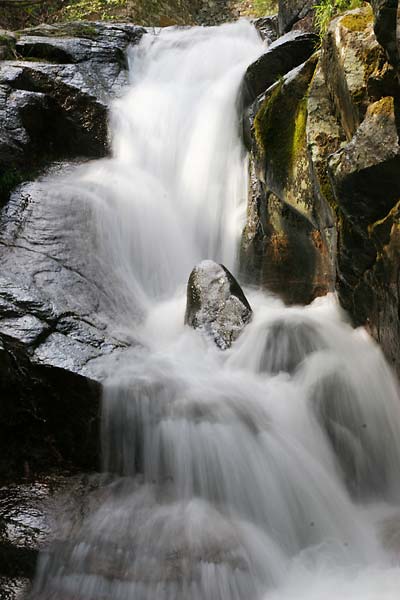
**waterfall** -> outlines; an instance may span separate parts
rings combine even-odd
[[[332,296],[316,300],[311,306],[286,308],[278,299],[260,291],[246,290],[255,317],[230,349],[222,352],[201,334],[184,326],[185,286],[192,267],[206,257],[223,263],[233,271],[246,208],[246,154],[241,143],[238,114],[238,94],[245,69],[264,49],[254,28],[245,21],[216,28],[167,29],[155,35],[146,35],[130,53],[131,84],[125,95],[113,104],[111,116],[112,157],[77,169],[69,186],[91,210],[100,277],[112,275],[112,294],[117,327],[132,328],[136,343],[118,364],[110,366],[103,399],[102,438],[104,482],[91,496],[86,514],[71,527],[67,538],[41,557],[32,597],[42,600],[235,600],[316,599],[395,600],[400,584],[400,570],[396,561],[400,548],[400,407],[398,386],[380,351],[363,329],[353,330]]]

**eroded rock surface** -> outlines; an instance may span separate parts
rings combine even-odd
[[[108,144],[107,121],[108,108],[111,98],[120,93],[127,80],[127,66],[126,51],[129,45],[139,41],[145,30],[132,25],[124,24],[83,23],[59,25],[45,25],[21,32],[15,39],[11,50],[0,66],[0,201],[6,201],[9,191],[17,183],[31,178],[37,168],[54,159],[77,156],[102,157],[107,151]]]
[[[130,24],[80,22],[54,25],[45,25],[2,37],[3,60],[0,64],[0,205],[4,204],[0,214],[0,379],[1,394],[0,421],[0,476],[11,477],[64,465],[86,469],[98,466],[98,420],[104,357],[124,349],[127,343],[114,337],[108,326],[112,302],[105,278],[99,275],[99,266],[89,208],[64,187],[64,175],[71,172],[77,165],[53,162],[63,157],[103,157],[108,149],[107,119],[110,101],[121,93],[127,82],[127,48],[139,41],[145,30]],[[52,169],[31,183],[17,184],[37,177],[39,170],[50,164]]]
[[[364,324],[380,343],[388,359],[400,373],[399,282],[399,199],[400,195],[398,73],[394,49],[397,43],[394,23],[395,3],[383,1],[338,15],[331,23],[320,51],[260,96],[247,111],[245,122],[245,141],[251,150],[249,204],[247,224],[242,238],[241,261],[244,280],[259,283],[277,293],[287,301],[306,302],[336,286],[340,300],[357,325]],[[387,18],[391,24],[386,37],[382,35]],[[304,273],[303,285],[299,285],[298,275]]]
[[[30,597],[31,583],[36,571],[39,552],[43,552],[42,561],[46,560],[46,553],[51,545],[59,544],[69,533],[73,522],[82,519],[89,509],[88,494],[96,489],[100,482],[98,477],[59,475],[51,477],[47,476],[35,481],[26,480],[1,486],[0,491],[0,597],[4,600],[25,600]]]
[[[225,267],[210,260],[205,260],[195,267],[190,275],[187,290],[187,303],[185,319],[185,323],[196,329],[203,331],[206,335],[212,338],[220,349],[224,350],[230,347],[240,334],[245,326],[251,320],[252,310],[241,288],[236,280]]]

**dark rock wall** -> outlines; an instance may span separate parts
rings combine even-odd
[[[334,289],[356,325],[365,325],[380,343],[389,360],[400,373],[399,220],[400,191],[398,47],[398,2],[381,0],[339,16],[331,24],[317,58],[313,57],[258,96],[245,115],[245,140],[251,149],[250,172],[250,197],[248,219],[242,242],[242,270],[252,282],[260,282],[289,302],[307,302],[318,294]],[[296,215],[296,224],[290,227],[287,216],[289,210]],[[288,284],[295,292],[288,291]]]
[[[91,243],[90,216],[84,202],[76,203],[70,194],[62,194],[62,173],[72,167],[58,161],[73,157],[103,157],[108,151],[108,108],[111,99],[120,93],[127,82],[127,62],[125,54],[128,45],[139,41],[145,30],[129,24],[79,23],[45,25],[4,37],[0,45],[4,51],[0,65],[0,205],[4,205],[0,214],[0,478],[31,475],[51,467],[91,469],[98,467],[98,424],[101,390],[101,372],[94,366],[106,356],[125,347],[125,343],[115,339],[108,330],[106,312],[112,310],[106,284],[100,288],[93,273],[97,266],[95,253],[87,248]],[[51,176],[58,175],[61,182],[49,185],[46,177],[37,174],[51,164]],[[35,182],[18,184],[34,178]]]
[[[129,44],[138,42],[145,29],[125,24],[120,25],[82,22],[63,25],[45,25],[21,32],[15,37],[8,37],[6,60],[0,63],[0,202],[6,202],[10,190],[17,183],[32,178],[38,170],[53,160],[77,156],[100,157],[106,154],[108,146],[107,113],[110,99],[120,92],[127,79],[125,51]]]

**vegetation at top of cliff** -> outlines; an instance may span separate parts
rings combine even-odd
[[[80,20],[89,18],[94,15],[101,20],[113,20],[118,18],[119,10],[124,8],[126,4],[126,0],[79,0],[77,1],[69,2],[62,10],[63,16],[68,20]]]
[[[278,11],[278,4],[277,0],[253,0],[252,4],[249,11],[250,16],[261,17],[268,15],[276,14]]]
[[[139,25],[152,26],[162,26],[176,24],[194,24],[199,8],[202,4],[202,0],[0,0],[0,27],[12,30],[17,30],[38,25],[42,23],[58,23],[73,20],[108,20],[129,21]]]
[[[321,38],[323,38],[328,28],[330,21],[336,16],[345,11],[361,7],[365,3],[361,0],[323,0],[315,6],[315,12],[314,21]]]
[[[278,13],[278,0],[219,0],[215,1],[211,0],[0,0],[0,28],[12,30],[18,30],[44,23],[50,24],[70,21],[91,20],[128,21],[139,25],[150,26],[187,25],[201,24],[205,21],[209,24],[215,24],[225,21],[231,21],[240,16],[257,17]],[[221,12],[219,7],[226,4],[225,9]]]

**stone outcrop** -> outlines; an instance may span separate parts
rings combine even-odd
[[[313,7],[318,4],[318,0],[278,0],[278,7],[279,11],[278,14],[279,32],[281,35],[291,30],[295,26],[300,28],[303,27],[307,29],[312,28],[313,11]]]
[[[214,341],[217,346],[222,350],[229,348],[239,335],[252,316],[252,310],[238,282],[225,267],[210,260],[205,260],[195,267],[190,274],[187,289],[187,304],[185,318],[185,323],[194,328],[203,332]]]
[[[305,302],[335,286],[341,302],[357,325],[366,325],[381,345],[389,361],[400,371],[399,280],[399,204],[400,192],[398,79],[397,64],[393,58],[394,32],[389,42],[379,34],[380,23],[390,16],[393,22],[393,6],[387,1],[369,6],[344,13],[331,22],[318,58],[314,56],[259,96],[246,113],[246,143],[251,148],[249,213],[242,241],[242,269],[250,281],[259,282],[280,295],[288,302],[296,301]],[[314,255],[306,249],[306,239],[314,242]],[[286,215],[290,215],[297,223],[290,228]],[[302,286],[298,281],[300,273],[305,274]]]
[[[289,303],[305,303],[333,288],[334,270],[330,252],[332,223],[332,218],[323,198],[316,202],[316,188],[320,192],[314,171],[314,165],[310,155],[309,138],[315,136],[316,128],[308,125],[308,108],[310,92],[318,59],[316,53],[306,62],[295,69],[274,85],[256,101],[248,112],[247,118],[251,126],[251,162],[248,221],[242,238],[241,255],[241,275],[245,281],[258,283],[276,293]],[[318,147],[318,141],[314,139],[314,144]],[[324,211],[318,209],[323,205]]]
[[[111,98],[120,93],[127,80],[127,66],[125,51],[129,44],[136,43],[144,33],[144,29],[126,24],[82,23],[62,25],[45,25],[21,32],[8,43],[8,59],[0,64],[0,201],[5,201],[10,190],[17,183],[31,178],[40,167],[52,160],[76,156],[78,151],[80,156],[98,157],[106,155],[108,144],[107,121],[108,108]]]
[[[332,23],[326,49],[325,75],[335,70],[335,79],[341,80],[343,93],[337,93],[337,106],[340,110],[342,125],[349,142],[329,158],[328,166],[336,204],[338,239],[337,251],[339,296],[342,303],[352,316],[355,324],[367,324],[374,335],[380,342],[389,360],[399,369],[399,341],[395,342],[397,336],[398,320],[399,292],[398,285],[397,206],[400,192],[399,161],[398,93],[394,70],[386,61],[386,57],[373,32],[374,23],[370,10],[352,11]],[[347,52],[353,46],[353,53]]]
[[[276,41],[279,36],[278,27],[278,18],[276,14],[272,16],[262,17],[255,19],[253,23],[262,38],[267,44],[271,44]]]
[[[116,339],[108,329],[111,301],[103,277],[104,288],[100,286],[94,272],[98,267],[97,258],[86,246],[92,241],[88,207],[83,202],[76,204],[70,193],[63,193],[63,177],[73,165],[55,161],[67,157],[100,157],[108,151],[107,125],[109,101],[121,92],[127,81],[127,63],[125,52],[129,44],[136,43],[144,33],[143,29],[128,24],[70,23],[66,25],[42,26],[7,37],[10,52],[0,64],[0,200],[4,205],[0,214],[0,378],[1,397],[0,418],[0,477],[22,475],[48,469],[52,466],[88,469],[96,468],[98,459],[98,424],[103,358],[126,349],[126,342]],[[50,178],[45,173],[31,183],[18,184],[33,177],[51,161]]]
[[[314,51],[317,43],[317,38],[314,34],[304,33],[300,31],[289,33],[281,37],[275,42],[270,45],[267,51],[256,61],[248,67],[244,77],[242,94],[244,105],[248,107],[261,94],[265,92],[273,83],[309,58]]]

